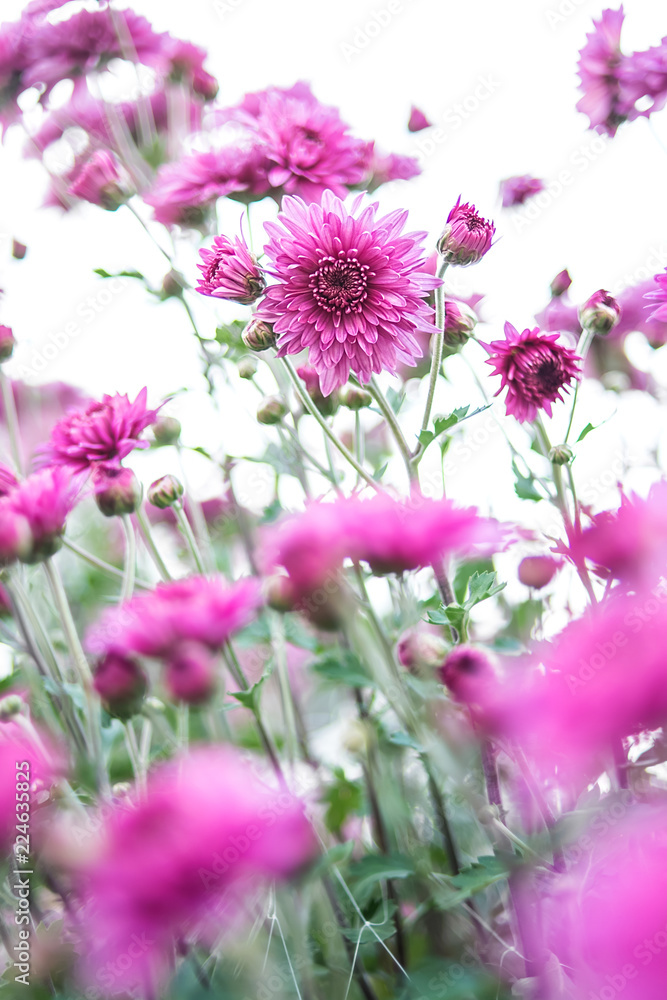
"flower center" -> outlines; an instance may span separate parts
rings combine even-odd
[[[367,297],[368,273],[368,266],[361,264],[356,258],[347,258],[342,250],[337,258],[331,256],[320,259],[318,269],[311,274],[309,284],[320,307],[330,313],[343,313],[360,312]]]

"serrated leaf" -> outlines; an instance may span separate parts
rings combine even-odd
[[[333,866],[345,863],[351,856],[356,845],[355,841],[351,840],[341,844],[337,844],[325,852],[310,871],[309,876],[314,879],[318,879],[324,874]]]
[[[424,430],[418,434],[417,438],[420,444],[425,448],[435,439],[435,435],[432,431]]]
[[[341,650],[329,652],[313,663],[311,667],[319,676],[332,683],[358,688],[375,686],[374,680],[366,671],[364,666],[356,654],[350,650],[341,649]]]
[[[452,625],[460,634],[463,630],[463,627],[467,614],[466,608],[455,604],[451,604],[445,609],[445,613],[448,624]]]
[[[457,569],[452,582],[452,588],[456,599],[461,605],[464,601],[468,590],[468,583],[470,579],[475,573],[479,573],[493,571],[493,562],[489,559],[476,559],[461,564]]]
[[[516,495],[520,498],[534,501],[536,502],[544,499],[543,494],[538,491],[534,484],[535,480],[531,474],[527,477],[521,474],[515,461],[512,461],[512,468],[515,475],[515,483],[514,487]]]
[[[480,573],[474,573],[470,578],[468,582],[468,597],[463,605],[466,610],[470,610],[473,607],[504,589],[507,583],[496,583],[496,575],[494,571],[488,571]]]
[[[355,884],[355,894],[362,898],[379,882],[387,880],[405,879],[415,874],[413,862],[409,857],[397,853],[386,855],[368,855],[349,867],[349,877]]]
[[[446,902],[447,908],[454,906],[487,888],[491,885],[506,878],[508,873],[505,864],[494,855],[479,857],[475,863],[462,870],[458,875],[451,877],[449,881],[456,891]]]
[[[252,687],[245,691],[231,692],[228,693],[244,707],[256,714],[259,709],[259,697],[263,686],[267,678],[271,674],[271,669],[267,668],[258,681]]]

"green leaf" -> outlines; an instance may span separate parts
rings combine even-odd
[[[394,413],[398,414],[405,400],[406,396],[405,392],[402,390],[395,390],[391,387],[387,390],[386,397],[388,402]]]
[[[597,428],[589,422],[584,428],[579,435],[577,439],[577,443],[581,441],[592,431]]]
[[[531,474],[527,477],[522,475],[518,468],[516,461],[512,461],[512,468],[515,475],[515,492],[518,497],[522,499],[532,500],[536,502],[544,499],[543,494],[539,492],[535,486],[535,478]]]
[[[338,844],[329,849],[319,858],[317,862],[311,870],[309,874],[311,878],[317,879],[327,872],[333,866],[345,863],[351,856],[356,845],[353,839],[342,844]]]
[[[347,779],[341,767],[334,770],[335,781],[325,788],[322,797],[322,802],[327,805],[325,820],[327,827],[332,833],[339,834],[344,823],[350,815],[358,814],[362,811],[363,803],[363,795],[361,785],[357,782]]]
[[[127,277],[144,281],[146,280],[144,275],[140,272],[136,270],[124,270],[113,273],[108,272],[102,268],[96,268],[92,270],[102,278]]]
[[[489,559],[476,559],[461,564],[457,569],[452,582],[452,587],[456,599],[461,605],[464,601],[467,593],[468,582],[475,573],[493,571],[493,562]]]
[[[475,573],[470,577],[468,584],[468,597],[463,605],[466,610],[468,610],[490,597],[498,593],[505,588],[506,583],[497,584],[496,579],[496,575],[494,571],[485,571],[487,572]]]
[[[278,498],[275,498],[264,510],[259,523],[262,524],[269,524],[274,522],[283,512],[283,508]]]
[[[256,715],[259,710],[259,697],[263,686],[267,678],[272,671],[268,668],[256,683],[246,691],[230,692],[228,693],[239,702],[243,706],[251,711]]]
[[[464,626],[467,615],[466,608],[455,604],[451,604],[446,607],[445,612],[447,623],[451,625],[460,633],[464,631]]]
[[[367,687],[374,687],[375,683],[356,654],[352,650],[341,649],[329,652],[313,663],[311,667],[319,676],[334,684],[358,688]]]
[[[448,899],[447,904],[448,908],[459,903],[495,883],[507,877],[507,869],[503,862],[495,856],[480,856],[475,863],[461,871],[458,875],[451,877],[450,882],[456,891],[453,896]]]
[[[401,731],[397,731],[390,734],[388,738],[390,743],[402,747],[407,747],[415,750],[421,754],[425,749],[412,737],[407,733]]]
[[[368,855],[359,861],[350,866],[349,873],[350,878],[354,883],[354,892],[359,901],[364,898],[368,899],[377,883],[389,879],[405,879],[415,874],[413,862],[409,857],[397,853],[386,855]]]
[[[388,466],[388,462],[380,467],[372,474],[372,478],[376,481],[380,481],[382,478]]]

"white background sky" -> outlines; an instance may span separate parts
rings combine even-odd
[[[667,151],[667,112],[623,128],[611,143],[586,130],[587,119],[576,112],[578,51],[603,7],[593,0],[467,0],[396,0],[388,2],[275,0],[138,0],[133,6],[157,27],[207,47],[225,105],[238,101],[246,91],[307,79],[322,102],[338,105],[354,132],[388,150],[417,154],[432,133],[409,134],[405,126],[413,102],[444,132],[444,139],[425,158],[422,178],[381,188],[377,196],[383,208],[408,207],[413,228],[428,230],[434,242],[458,193],[496,221],[499,241],[480,265],[459,272],[459,290],[486,293],[487,340],[500,335],[506,318],[522,330],[547,300],[549,281],[565,266],[574,278],[573,297],[580,302],[600,286],[614,289],[655,272],[655,252],[667,263]],[[131,282],[104,307],[98,298],[105,287],[91,269],[138,268],[158,280],[164,270],[161,258],[126,211],[110,214],[86,205],[67,215],[39,208],[47,184],[39,164],[20,159],[21,132],[12,128],[0,153],[2,196],[0,203],[0,285],[6,289],[0,320],[12,325],[21,344],[16,361],[27,366],[52,336],[74,321],[81,332],[33,381],[64,379],[95,393],[138,390],[147,383],[152,401],[185,385],[195,390],[179,407],[188,420],[185,440],[238,452],[257,444],[253,391],[243,384],[240,399],[224,398],[220,415],[206,408],[193,342],[180,309],[172,302],[159,306]],[[581,446],[576,465],[578,480],[600,506],[614,502],[611,487],[627,457],[636,468],[630,481],[644,489],[651,474],[641,466],[664,435],[664,420],[655,401],[634,393],[624,401],[594,386],[582,396],[577,425],[615,415]],[[501,436],[485,413],[468,456],[458,464],[449,488],[450,496],[526,520],[536,515],[529,504],[515,505]],[[500,210],[497,193],[500,178],[527,172],[553,182],[566,169],[573,180],[530,223],[519,228],[513,214]],[[653,0],[626,0],[625,51],[656,44],[667,32],[667,10]],[[480,399],[457,360],[451,366],[452,386],[440,390],[436,412]],[[638,344],[634,348],[641,365],[651,363],[667,385],[667,361]],[[208,299],[196,303],[201,329],[213,329],[216,306]],[[25,262],[11,262],[8,247],[14,234],[30,246]],[[179,261],[190,278],[195,277],[196,246],[186,244]],[[24,4],[16,0],[2,0],[2,18],[16,18]],[[238,225],[239,206],[230,204],[222,213],[232,233]],[[97,312],[92,320],[85,301],[92,295]],[[205,491],[208,470],[194,471]],[[455,106],[467,108],[464,121]]]

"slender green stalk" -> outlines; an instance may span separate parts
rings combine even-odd
[[[344,445],[340,442],[315,406],[303,387],[293,366],[288,358],[282,358],[282,362],[287,372],[298,397],[304,407],[317,422],[328,439],[363,480],[377,492],[383,492],[382,488],[356,460]]]
[[[445,311],[445,305],[444,282],[435,289],[435,299],[436,323],[437,331],[433,338],[432,345],[432,359],[429,380],[428,394],[421,426],[421,432],[426,431],[429,425],[436,387],[442,364],[444,341]],[[423,446],[419,443],[412,456],[412,466],[415,478],[418,465],[424,452]],[[447,263],[442,263],[436,276],[443,280],[448,265]]]
[[[24,475],[24,469],[19,426],[13,387],[2,366],[0,364],[0,385],[5,414],[5,418],[9,436],[12,459],[19,475]]]
[[[298,743],[298,737],[296,715],[288,672],[284,633],[281,616],[275,613],[269,613],[271,634],[280,688],[285,727],[287,755],[290,764],[293,768],[296,762]]]
[[[136,538],[133,524],[129,515],[125,514],[121,518],[125,535],[125,563],[121,591],[119,600],[121,604],[126,602],[131,598],[134,591],[136,572]]]
[[[412,462],[412,455],[409,447],[394,413],[379,387],[375,378],[371,378],[369,385],[369,391],[375,400],[385,419],[394,437],[407,470],[409,480],[411,481],[415,478],[416,472]]]
[[[172,577],[167,568],[161,556],[153,538],[149,521],[142,506],[139,506],[135,513],[146,548],[160,575],[164,581],[170,581]]]
[[[177,503],[173,505],[174,513],[180,530],[187,543],[196,565],[199,573],[205,576],[206,570],[200,550],[186,514],[181,503]]]
[[[578,343],[577,352],[582,361],[582,368],[595,334],[589,330],[584,330],[581,335]],[[577,380],[574,391],[570,416],[567,429],[563,443],[567,443],[572,427],[579,392],[580,380]]]
[[[77,545],[77,544],[66,538],[62,540],[66,547],[84,561],[104,573],[119,580],[123,580],[124,572]],[[152,585],[147,582],[140,579],[135,579],[134,586],[139,589],[152,589]]]

